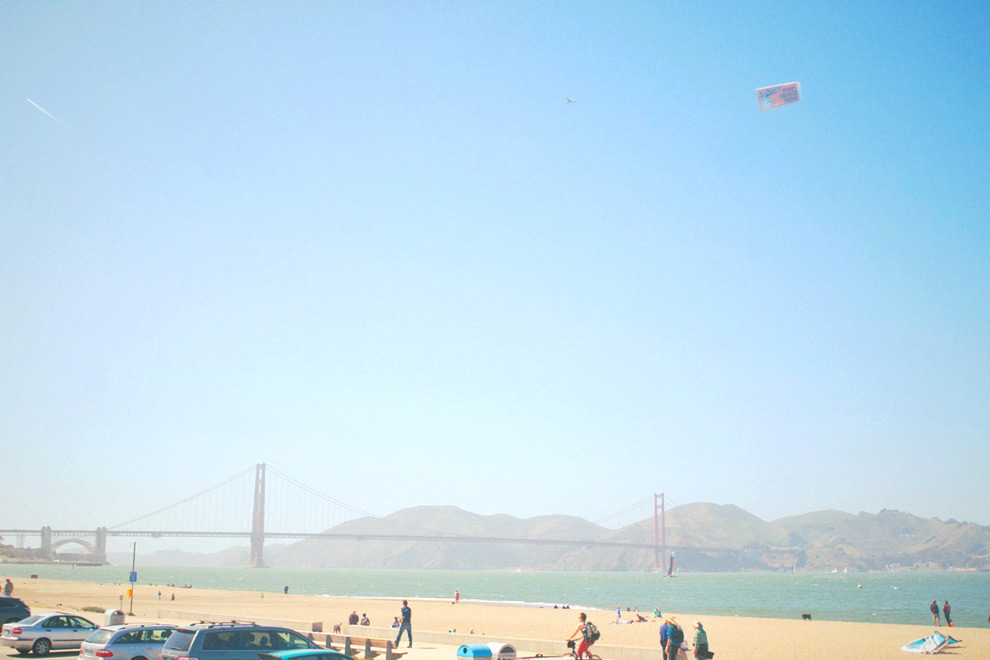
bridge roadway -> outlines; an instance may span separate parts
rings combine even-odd
[[[429,535],[325,533],[282,532],[264,532],[265,539],[274,539],[278,538],[373,541],[381,540],[394,541],[467,542],[570,546],[588,546],[656,550],[657,546],[652,543],[639,543],[615,541],[497,537]],[[252,532],[204,532],[200,531],[106,530],[106,536],[153,538],[174,537],[197,538],[252,538]],[[736,553],[742,550],[735,548],[724,548],[665,545],[666,551],[691,551],[715,553]],[[55,536],[93,536],[93,530],[54,530],[50,532]],[[18,530],[0,530],[0,535],[39,535],[39,530],[16,529]]]

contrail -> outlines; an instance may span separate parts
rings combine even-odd
[[[26,98],[27,101],[42,112],[60,124],[64,125],[64,123],[52,114],[46,110],[38,104],[29,98]]]

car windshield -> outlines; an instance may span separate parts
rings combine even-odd
[[[88,643],[99,644],[105,644],[110,637],[115,633],[111,630],[99,629],[91,634],[85,641]]]

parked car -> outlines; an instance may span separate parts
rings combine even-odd
[[[30,609],[21,599],[8,596],[0,596],[0,626],[7,623],[11,623],[23,620],[31,615]]]
[[[264,652],[259,654],[260,660],[350,660],[350,657],[341,652],[334,650],[320,648],[322,649],[293,649],[282,651]]]
[[[180,627],[171,634],[162,647],[160,660],[189,660],[193,658],[200,660],[242,660],[247,656],[252,658],[256,654],[295,649],[318,649],[324,652],[329,652],[295,631],[280,627],[235,622],[209,623],[204,622]]]
[[[82,643],[97,627],[93,622],[83,617],[66,613],[50,613],[31,616],[15,624],[6,624],[0,637],[0,645],[14,647],[22,656],[32,652],[36,655],[42,656],[54,651],[79,648]]]
[[[116,660],[158,660],[162,646],[177,627],[165,624],[122,624],[101,627],[91,634],[80,646],[79,660],[92,660],[112,658]]]

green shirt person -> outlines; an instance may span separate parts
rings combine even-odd
[[[693,640],[694,652],[694,658],[702,660],[706,660],[712,656],[708,651],[708,643],[707,634],[700,621],[696,620],[692,622],[695,629]]]

